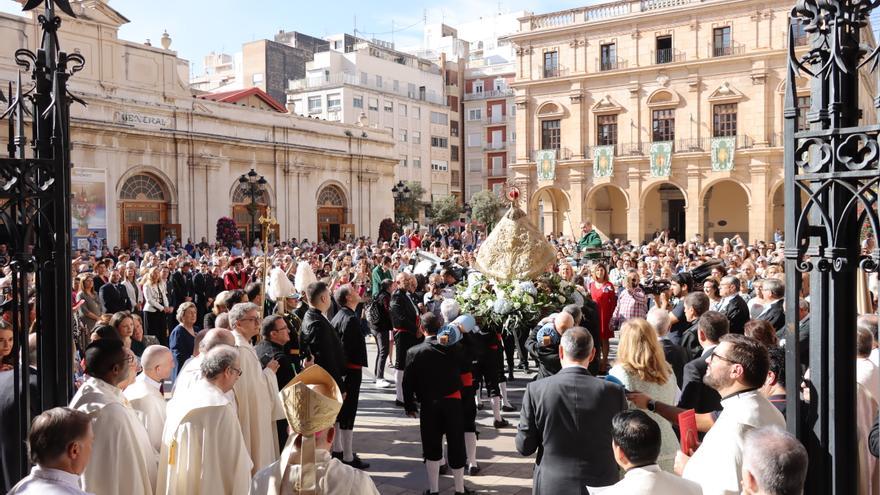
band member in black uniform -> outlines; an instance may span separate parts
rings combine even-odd
[[[360,324],[360,319],[354,311],[361,301],[358,292],[349,283],[339,287],[333,296],[340,306],[331,323],[341,338],[345,355],[344,388],[346,392],[342,407],[337,417],[338,433],[334,442],[334,455],[341,454],[343,463],[359,469],[367,469],[370,465],[362,460],[353,452],[353,429],[356,416],[362,377],[362,368],[367,365],[367,350]]]
[[[313,282],[307,286],[306,293],[309,304],[309,308],[303,320],[300,345],[301,345],[301,356],[308,363],[318,364],[332,376],[341,390],[345,393],[344,381],[345,361],[345,356],[341,340],[335,329],[323,314],[331,306],[331,296],[327,285],[322,282]]]
[[[454,476],[455,494],[467,494],[474,493],[464,488],[464,469],[466,453],[464,439],[461,389],[462,385],[459,364],[452,349],[438,342],[436,335],[441,325],[441,320],[431,312],[421,316],[422,327],[427,336],[426,340],[408,350],[403,383],[406,415],[420,418],[420,430],[429,488],[425,493],[431,495],[439,492],[439,481],[442,453],[442,436],[446,436],[447,441],[448,463]]]
[[[285,353],[289,356],[293,365],[296,374],[302,371],[301,347],[300,342],[302,327],[302,319],[309,306],[301,301],[301,295],[295,292],[285,297],[285,302],[284,309],[281,315],[290,330],[290,340],[284,346]],[[280,309],[276,307],[276,314]]]
[[[396,379],[396,406],[404,406],[402,383],[404,378],[407,352],[410,348],[419,343],[420,336],[419,319],[419,312],[412,300],[409,293],[415,290],[416,280],[413,275],[405,273],[399,273],[395,279],[397,287],[391,297],[390,309],[396,353],[395,357]]]

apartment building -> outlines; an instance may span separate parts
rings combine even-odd
[[[427,201],[443,196],[460,193],[460,180],[453,181],[452,172],[459,173],[460,167],[451,165],[460,161],[460,147],[456,141],[460,137],[458,112],[451,112],[446,93],[447,74],[443,67],[429,60],[395,50],[391,44],[373,40],[365,40],[345,34],[326,38],[331,50],[315,54],[313,61],[307,63],[305,78],[290,81],[287,96],[287,107],[296,114],[338,122],[362,125],[361,135],[354,135],[352,145],[356,154],[362,136],[378,132],[392,136],[397,143],[394,150],[398,163],[395,173],[395,180],[420,182],[428,194],[422,200]]]
[[[641,241],[666,228],[680,240],[698,235],[718,239],[739,234],[748,240],[771,239],[775,229],[783,226],[783,104],[788,58],[790,5],[754,0],[624,0],[551,13],[522,16],[518,32],[503,39],[516,45],[515,71],[516,141],[512,180],[518,185],[532,218],[547,232],[579,233],[579,223],[589,218],[605,236]],[[796,87],[801,127],[809,125],[810,94],[806,80],[799,80]],[[876,90],[875,79],[863,75],[866,82],[861,100],[867,110]],[[808,40],[805,32],[793,26],[794,51],[802,54]],[[876,122],[875,112],[865,110],[865,123]]]

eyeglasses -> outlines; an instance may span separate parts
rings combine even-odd
[[[256,321],[260,318],[254,317],[247,317],[243,318],[241,318],[237,321]]]
[[[242,376],[243,372],[242,370],[238,368],[230,367],[229,369],[237,373],[239,377]]]
[[[742,364],[737,362],[723,356],[719,354],[714,350],[710,353],[709,359],[710,361],[717,357],[718,358],[731,364]]]

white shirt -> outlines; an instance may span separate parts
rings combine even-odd
[[[766,426],[786,427],[784,417],[771,403],[756,390],[751,390],[729,396],[721,401],[723,411],[716,422],[706,435],[701,445],[690,459],[685,467],[682,477],[700,484],[705,495],[739,495],[741,483],[742,451],[745,434],[754,429]]]
[[[704,492],[697,483],[684,479],[674,474],[662,471],[656,463],[648,466],[633,468],[627,471],[623,479],[614,485],[601,491],[601,495],[700,495]]]
[[[48,468],[43,468],[39,466],[33,466],[31,473],[12,488],[8,495],[23,495],[27,494],[40,495],[92,495],[80,489],[80,479],[79,475],[60,470]]]
[[[880,369],[868,358],[858,358],[856,362],[857,382],[864,387],[866,391],[877,404],[880,405]]]

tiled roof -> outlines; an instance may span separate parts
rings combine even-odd
[[[281,104],[267,93],[259,88],[255,87],[237,90],[202,94],[197,98],[221,102],[232,103],[236,103],[251,96],[255,96],[264,102],[279,113],[287,113],[287,109]]]

